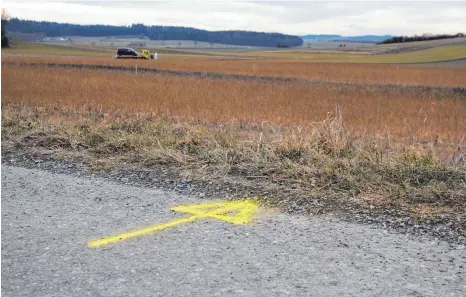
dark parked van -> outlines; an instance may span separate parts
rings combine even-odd
[[[117,57],[132,56],[136,57],[138,54],[134,49],[130,48],[118,48],[117,51]]]

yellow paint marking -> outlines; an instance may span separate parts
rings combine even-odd
[[[88,242],[88,247],[97,248],[123,240],[163,230],[180,224],[193,222],[199,219],[207,218],[211,218],[235,224],[246,224],[250,223],[252,217],[258,209],[258,202],[254,198],[245,200],[226,202],[211,202],[202,204],[188,205],[183,205],[172,207],[170,210],[177,212],[192,214],[191,216],[181,218],[165,223],[159,224],[136,230],[94,240]]]

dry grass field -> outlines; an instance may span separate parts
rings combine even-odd
[[[49,57],[45,58],[33,57],[5,57],[2,62],[21,63],[51,63],[97,65],[106,65],[161,69],[186,71],[226,73],[248,75],[284,77],[292,77],[325,81],[351,83],[368,83],[434,86],[455,87],[466,87],[466,67],[460,67],[454,68],[402,66],[396,65],[353,64],[311,63],[301,61],[283,60],[219,60],[208,57],[192,59],[167,59],[144,61],[146,60],[121,60],[98,58],[65,58]]]
[[[337,103],[348,129],[359,134],[374,134],[377,126],[379,133],[398,139],[408,139],[414,137],[420,140],[431,141],[436,138],[443,142],[455,142],[462,138],[466,129],[466,106],[463,95],[445,91],[416,91],[391,88],[381,90],[373,87],[328,86],[293,83],[278,84],[258,81],[218,80],[157,75],[72,69],[49,69],[45,67],[4,66],[2,78],[3,104],[22,104],[67,109],[83,112],[87,110],[102,111],[111,115],[146,114],[159,116],[163,115],[209,123],[227,123],[235,119],[243,124],[269,122],[279,125],[290,126],[304,125],[325,119],[328,112],[334,111]]]
[[[5,57],[2,62],[2,153],[45,154],[54,158],[71,158],[86,163],[92,169],[104,170],[130,164],[148,167],[164,167],[197,181],[234,179],[236,185],[268,197],[273,189],[272,202],[311,200],[317,197],[327,197],[330,205],[353,205],[373,212],[388,207],[408,214],[417,220],[434,218],[454,220],[461,230],[466,230],[466,165],[460,156],[465,152],[466,116],[465,71],[458,68],[425,68],[378,65],[304,64],[288,61],[197,60],[169,61],[128,61],[88,58],[61,59]],[[139,66],[167,69],[295,77],[332,82],[350,82],[359,84],[318,84],[301,81],[262,81],[255,79],[216,79],[188,76],[72,68],[48,67],[46,63],[60,63]],[[389,86],[365,85],[365,83],[393,84]],[[415,88],[402,85],[422,85]]]

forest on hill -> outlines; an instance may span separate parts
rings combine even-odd
[[[423,41],[438,40],[443,39],[458,38],[465,37],[466,35],[463,33],[459,33],[455,34],[439,34],[437,35],[427,34],[419,36],[420,35],[410,36],[394,36],[383,41],[378,44],[381,44],[401,43],[406,42]]]
[[[16,18],[10,19],[6,28],[8,32],[31,33],[41,33],[48,37],[67,36],[101,37],[118,36],[137,36],[146,37],[152,40],[187,40],[235,45],[250,46],[275,47],[291,47],[303,45],[303,41],[300,37],[296,36],[278,33],[269,33],[237,30],[229,31],[211,31],[187,27],[165,26],[147,26],[143,24],[135,24],[128,26],[96,25],[81,25],[66,23],[39,21],[23,20]]]

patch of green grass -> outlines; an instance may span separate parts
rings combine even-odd
[[[2,52],[7,54],[10,53],[14,54],[37,55],[52,55],[75,56],[80,56],[103,57],[112,57],[112,54],[108,50],[96,48],[83,48],[70,46],[54,45],[41,44],[20,42],[15,44],[10,48],[2,49]]]
[[[466,44],[462,45],[455,45],[438,47],[424,50],[394,54],[384,54],[374,55],[368,56],[361,58],[350,59],[349,62],[362,63],[412,63],[435,62],[453,60],[461,59],[466,58]]]
[[[466,44],[459,45],[444,46],[423,50],[393,54],[381,54],[367,55],[344,53],[319,53],[314,51],[304,52],[293,51],[273,52],[258,52],[243,54],[246,56],[250,55],[266,57],[302,59],[307,61],[321,62],[319,61],[338,63],[412,63],[435,62],[453,60],[466,58]]]

